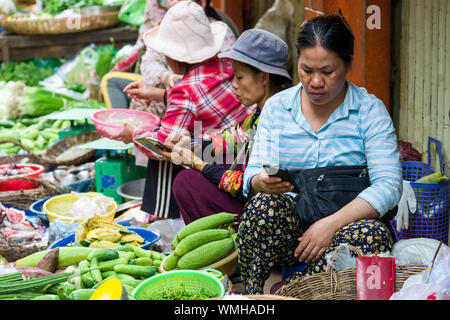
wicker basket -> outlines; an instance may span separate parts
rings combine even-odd
[[[14,154],[4,156],[0,156],[0,164],[7,164],[18,163],[27,159],[28,159],[28,163],[44,164],[40,162],[40,157],[37,155],[33,154],[33,152],[28,148],[23,145],[19,142],[12,140],[0,140],[0,144],[5,143],[11,143],[16,145],[20,147],[28,153],[26,155],[22,155]]]
[[[85,162],[92,158],[98,150],[92,149],[78,149],[83,151],[82,153],[76,152],[73,153],[73,158],[67,158],[64,160],[59,160],[57,157],[71,148],[89,142],[99,139],[101,137],[96,131],[92,131],[70,136],[69,136],[61,140],[48,149],[44,154],[40,155],[40,161],[46,165],[52,167],[63,165],[77,165]]]
[[[326,271],[310,275],[304,276],[294,280],[278,289],[274,295],[277,295],[296,298],[302,300],[356,300],[356,268],[354,267],[338,271],[333,270],[329,264]],[[399,291],[402,287],[404,282],[410,277],[425,270],[428,266],[424,265],[409,264],[411,265],[396,265],[395,270],[395,292]],[[363,255],[360,249],[350,246],[348,247],[359,256]]]
[[[0,192],[0,203],[15,207],[24,210],[29,210],[30,205],[36,201],[47,197],[67,193],[67,189],[55,185],[49,182],[38,179],[26,177],[8,177],[10,178],[3,179],[0,184],[6,181],[13,180],[25,180],[35,182],[39,184],[38,188],[30,189],[24,189],[16,191],[6,191]]]
[[[12,20],[5,16],[0,20],[0,23],[4,30],[13,33],[27,35],[38,35],[61,34],[75,33],[108,28],[118,25],[120,21],[118,18],[118,12],[106,12],[101,14],[89,15],[81,15],[76,18],[63,17],[59,18],[25,19],[20,21],[20,18],[28,16],[27,14],[17,14],[13,16],[19,18],[17,19]]]
[[[8,262],[14,262],[24,257],[34,253],[38,251],[45,250],[47,246],[40,246],[35,243],[25,242],[9,241],[4,235],[0,233],[0,255],[4,257]]]

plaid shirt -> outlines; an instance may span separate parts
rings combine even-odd
[[[193,136],[195,122],[200,122],[202,127],[202,133],[209,130],[219,131],[230,127],[239,123],[252,113],[252,109],[247,108],[234,96],[231,81],[234,75],[229,59],[220,59],[216,57],[204,62],[193,66],[189,73],[182,78],[173,88],[167,91],[167,110],[165,116],[161,119],[161,124],[158,130],[154,132],[145,131],[138,128],[133,132],[133,138],[146,136],[156,138],[163,143],[170,133]],[[159,159],[151,151],[136,144],[137,148],[143,152],[151,159]]]

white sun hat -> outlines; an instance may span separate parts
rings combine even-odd
[[[222,48],[227,31],[227,25],[220,21],[210,23],[201,6],[192,1],[181,1],[168,10],[159,26],[153,28],[146,32],[143,37],[145,44],[152,49],[161,53],[176,61],[192,64],[201,62],[213,57],[219,53]]]

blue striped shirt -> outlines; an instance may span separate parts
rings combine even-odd
[[[398,204],[402,191],[402,169],[395,130],[391,118],[382,101],[368,93],[366,89],[358,87],[348,81],[349,86],[344,102],[336,109],[322,128],[316,134],[301,112],[301,83],[277,94],[267,100],[261,114],[251,155],[244,176],[244,195],[248,196],[252,178],[261,172],[264,164],[269,164],[290,170],[315,168],[329,166],[367,165],[370,179],[372,185],[360,193],[359,197],[365,200],[379,213],[380,217]]]

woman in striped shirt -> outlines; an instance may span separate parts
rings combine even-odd
[[[341,15],[329,15],[314,18],[305,22],[298,33],[297,44],[300,84],[275,95],[267,101],[261,114],[253,148],[243,179],[244,194],[250,198],[244,209],[237,237],[239,256],[239,265],[245,290],[249,294],[259,294],[263,292],[264,283],[274,268],[304,262],[307,267],[294,273],[284,281],[289,282],[300,276],[325,271],[327,254],[333,251],[343,242],[360,248],[366,254],[377,254],[390,250],[394,241],[388,224],[379,220],[396,207],[402,193],[402,172],[395,131],[390,116],[382,102],[363,88],[359,88],[347,80],[353,56],[354,38],[351,29]],[[295,212],[294,185],[277,177],[271,177],[262,169],[265,164],[293,171],[324,167],[355,166],[366,166],[370,180],[370,186],[363,190],[350,202],[335,212],[307,225],[301,223],[301,213]]]

